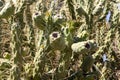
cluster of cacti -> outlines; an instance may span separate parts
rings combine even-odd
[[[11,52],[4,52],[3,55],[1,53],[2,58],[0,58],[0,79],[5,80],[9,79],[10,80],[68,80],[109,80],[114,79],[116,80],[118,76],[114,73],[119,70],[120,56],[119,58],[120,49],[120,27],[119,29],[120,23],[120,10],[119,6],[120,1],[118,0],[115,1],[113,0],[59,0],[0,0],[0,20],[6,20],[11,32],[10,37],[10,46]],[[5,26],[0,26],[1,28]]]

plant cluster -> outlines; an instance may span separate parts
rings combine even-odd
[[[0,79],[5,80],[106,80],[110,80],[112,79],[117,80],[119,76],[119,72],[120,68],[119,66],[120,62],[120,33],[120,2],[119,0],[113,1],[115,0],[0,0],[0,19],[3,20],[3,19],[7,21],[8,26],[10,30],[10,52],[5,52],[2,54],[0,54]],[[0,26],[1,28],[5,26]]]

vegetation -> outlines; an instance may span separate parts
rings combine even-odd
[[[118,80],[120,77],[120,46],[120,1],[118,0],[0,0],[0,30],[1,28],[0,37],[0,80]],[[6,34],[8,36],[5,38]]]

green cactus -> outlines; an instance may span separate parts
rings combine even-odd
[[[4,7],[1,9],[0,14],[0,18],[7,18],[11,17],[14,13],[15,8],[11,1],[6,2],[4,3]]]
[[[61,51],[65,49],[66,45],[65,46],[65,41],[64,37],[61,33],[57,32],[52,32],[49,37],[50,45],[53,49],[54,50],[60,50]]]
[[[94,51],[98,48],[95,42],[93,41],[95,40],[87,40],[89,41],[84,41],[76,43],[73,43],[71,47],[74,53],[75,52],[81,54],[85,54],[89,52],[90,51]]]
[[[0,8],[2,8],[4,4],[4,2],[2,1],[0,1]]]
[[[108,80],[117,79],[116,73],[119,68],[120,58],[119,60],[120,45],[119,47],[120,41],[119,37],[120,29],[119,27],[120,23],[120,12],[119,5],[120,1],[118,0],[61,0],[0,0],[0,45],[0,80],[58,80],[68,80],[66,79],[75,80]],[[10,43],[10,49],[8,49],[8,44],[5,42]],[[10,35],[5,29],[9,29]],[[5,37],[10,38],[9,40]],[[5,35],[9,35],[9,37]]]
[[[43,17],[40,13],[36,12],[37,13],[34,13],[33,17],[34,25],[38,27],[39,29],[44,30],[46,28],[46,24],[44,23],[46,23]]]
[[[10,78],[7,79],[9,80],[13,79],[11,80],[17,80],[15,79],[20,80],[20,70],[18,66],[16,65],[11,65],[13,66],[11,70],[10,69],[11,73]]]
[[[88,57],[87,55],[83,61],[82,65],[81,65],[83,72],[84,73],[85,73],[89,72],[92,67],[94,63],[94,60],[92,56],[90,54]]]
[[[84,80],[94,80],[94,78],[95,80],[94,75],[89,75],[85,77]]]

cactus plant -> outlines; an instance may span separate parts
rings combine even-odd
[[[120,26],[120,21],[119,17],[120,13],[119,5],[120,1],[118,0],[95,0],[97,1],[91,0],[0,0],[0,30],[1,28],[0,37],[0,43],[1,47],[0,52],[0,79],[9,80],[54,80],[84,80],[109,80],[113,79],[117,80],[117,76],[119,76],[114,73],[117,72],[118,74],[120,60],[119,62],[120,45],[119,47],[120,42],[119,35],[120,31],[119,24]],[[8,42],[10,44],[10,48],[8,51],[8,45],[1,46],[7,40],[4,39],[2,33],[6,34],[8,32],[4,32],[3,29],[4,27],[6,30],[6,24],[11,34],[8,34],[10,38]],[[5,41],[1,42],[3,38]]]

